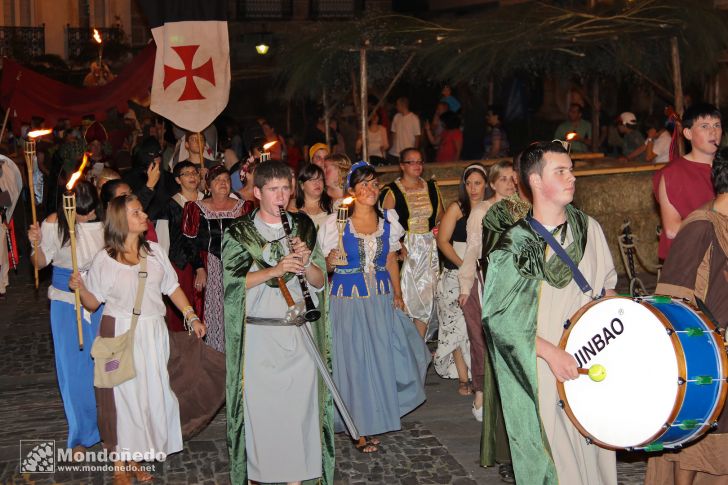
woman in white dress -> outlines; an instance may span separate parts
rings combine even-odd
[[[469,380],[469,370],[471,366],[470,344],[464,316],[459,304],[460,286],[458,280],[459,269],[463,262],[467,238],[466,226],[471,209],[484,199],[487,182],[487,171],[481,164],[472,164],[465,168],[458,189],[458,199],[449,205],[441,221],[436,239],[438,248],[444,257],[443,263],[444,267],[437,284],[436,295],[436,308],[439,322],[438,345],[434,358],[435,369],[440,376],[446,378],[457,378],[459,382],[458,392],[465,397],[472,393],[472,386]]]
[[[312,220],[317,229],[332,212],[332,200],[328,194],[324,189],[325,180],[324,171],[319,166],[312,164],[307,164],[299,172],[297,178],[297,186],[294,199],[290,201],[287,210],[291,212],[302,212],[309,216]]]
[[[142,257],[147,257],[147,279],[137,325],[134,335],[134,359],[135,377],[110,389],[97,389],[99,412],[99,426],[104,446],[111,451],[123,452],[129,458],[135,454],[163,453],[168,455],[182,450],[182,430],[178,400],[172,390],[167,366],[170,350],[168,333],[164,318],[167,310],[161,295],[166,295],[180,309],[197,336],[201,338],[205,333],[205,326],[194,313],[177,281],[177,277],[165,252],[157,243],[148,243],[144,237],[147,226],[147,218],[137,197],[130,195],[115,198],[108,205],[104,230],[105,247],[95,256],[88,273],[83,280],[77,273],[72,276],[69,283],[71,289],[79,288],[83,305],[91,311],[105,303],[99,336],[108,337],[121,335],[130,328]],[[130,477],[123,472],[124,462],[115,462],[114,483],[130,483]],[[131,462],[138,481],[150,481],[152,476]],[[102,395],[104,391],[110,391],[111,402]]]

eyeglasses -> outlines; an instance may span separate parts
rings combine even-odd
[[[420,165],[424,165],[424,161],[420,159],[421,160],[417,160],[403,161],[400,163],[404,164],[411,164]]]
[[[188,176],[200,176],[200,175],[199,171],[195,170],[193,170],[191,171],[182,172],[178,175],[181,177]]]

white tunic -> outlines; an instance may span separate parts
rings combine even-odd
[[[316,367],[299,328],[292,326],[273,326],[246,324],[244,366],[245,383],[243,396],[248,479],[265,483],[302,481],[322,476],[322,461]],[[286,315],[287,305],[279,290],[263,283],[246,290],[246,317],[281,319]],[[278,240],[285,235],[281,224],[266,224],[257,216],[254,223],[260,234],[268,241]],[[294,277],[286,284],[295,302],[303,298],[298,280]],[[269,245],[263,249],[263,257],[268,264],[274,265],[278,262],[270,258]],[[317,305],[316,288],[310,287],[312,298]],[[286,241],[282,239],[284,255],[288,253]],[[256,265],[252,266],[250,272],[260,269]]]
[[[538,359],[539,404],[541,417],[546,435],[551,448],[560,484],[605,485],[617,485],[615,453],[587,443],[558,404],[559,398],[556,386],[556,381],[544,359]],[[572,279],[565,288],[557,289],[544,282],[540,284],[537,335],[557,346],[563,333],[563,323],[580,308],[591,300]],[[586,248],[578,267],[597,295],[604,289],[614,289],[617,282],[617,275],[610,252],[601,227],[593,218],[589,217]],[[563,246],[567,246],[574,240],[569,230]],[[547,248],[547,258],[556,257],[551,249]]]
[[[158,244],[152,242],[147,264],[148,275],[141,307],[141,315],[137,323],[134,340],[134,364],[137,377],[113,388],[117,417],[117,451],[142,452],[163,452],[168,455],[182,450],[182,435],[178,401],[171,388],[167,366],[170,351],[168,331],[164,319],[166,309],[162,296],[171,294],[179,287],[176,275],[166,253]],[[115,336],[121,335],[130,328],[132,312],[138,284],[139,265],[125,265],[111,258],[105,250],[101,250],[94,258],[85,280],[86,287],[99,302],[105,302],[104,314],[115,318]]]

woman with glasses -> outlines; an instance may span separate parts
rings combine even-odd
[[[194,281],[194,289],[199,292],[205,289],[204,304],[204,320],[207,327],[207,335],[205,340],[208,345],[221,352],[225,352],[222,271],[220,258],[222,246],[222,237],[225,230],[234,220],[251,211],[254,205],[248,201],[243,201],[231,195],[231,181],[229,171],[222,165],[217,165],[209,169],[206,178],[211,197],[186,204],[182,220],[182,233],[193,240],[194,247],[205,263],[205,271],[196,273]]]
[[[200,167],[188,160],[175,164],[173,174],[180,189],[169,201],[166,208],[156,225],[156,230],[160,244],[169,254],[169,258],[177,275],[180,286],[198,315],[203,315],[203,298],[202,291],[195,289],[194,283],[196,279],[206,281],[206,271],[199,253],[189,238],[185,237],[182,231],[182,219],[184,207],[188,202],[202,200],[204,195],[199,189],[201,182]],[[185,329],[182,315],[174,306],[167,302],[167,325],[170,331],[181,331]]]
[[[312,164],[307,164],[302,168],[297,177],[297,187],[295,199],[290,202],[288,209],[291,212],[303,212],[311,218],[317,229],[332,211],[332,201],[324,187],[324,172],[319,166]]]
[[[400,153],[400,167],[402,175],[384,188],[380,197],[382,208],[386,210],[394,209],[406,232],[404,236],[401,255],[403,261],[401,274],[403,298],[408,314],[413,319],[419,333],[424,338],[432,315],[436,284],[439,267],[437,246],[433,230],[439,222],[442,215],[442,198],[435,180],[426,181],[421,178],[424,167],[422,153],[416,148],[407,148]]]

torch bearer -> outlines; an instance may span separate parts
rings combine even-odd
[[[94,40],[98,45],[98,59],[99,69],[103,69],[102,68],[103,42],[100,34],[98,30],[94,28],[93,31],[93,36],[92,36]]]
[[[353,202],[354,198],[352,197],[348,197],[343,199],[338,209],[336,222],[339,236],[337,250],[337,255],[333,263],[336,266],[344,266],[348,264],[347,254],[346,253],[343,242],[343,237],[348,218],[349,205]]]
[[[33,174],[36,155],[36,138],[43,136],[52,132],[50,129],[46,130],[42,130],[30,131],[27,135],[28,140],[24,145],[24,152],[28,176],[28,183],[31,207],[32,219],[33,224],[37,224],[37,216],[35,202],[35,196]],[[34,275],[35,289],[37,290],[39,286],[39,281],[37,263],[38,245],[36,241],[34,244]]]
[[[69,181],[66,185],[66,191],[63,196],[63,208],[68,225],[69,230],[71,251],[73,274],[78,273],[78,266],[76,249],[75,226],[77,212],[76,211],[76,203],[75,192],[73,192],[74,185],[81,176],[88,160],[88,153],[84,153],[82,162],[77,172],[73,173]],[[75,305],[78,335],[79,349],[83,351],[83,340],[81,311],[80,292],[78,288],[74,291],[75,295]]]
[[[261,153],[260,162],[264,162],[272,160],[271,159],[269,149],[277,143],[277,141],[273,141],[263,145],[263,152]]]

